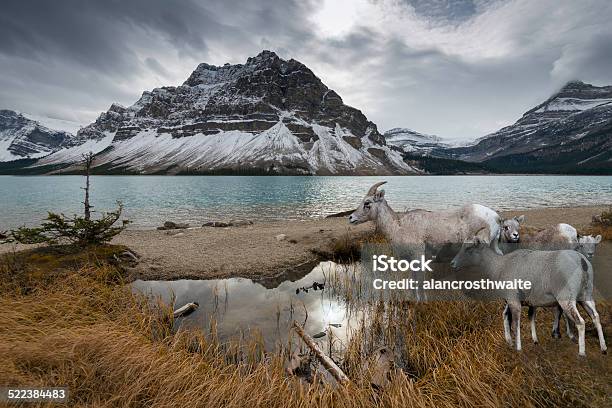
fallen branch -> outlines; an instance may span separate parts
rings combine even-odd
[[[174,311],[173,314],[174,318],[177,318],[188,314],[192,312],[198,308],[199,306],[200,305],[196,302],[191,302],[193,303],[188,303],[185,305]]]
[[[349,379],[346,375],[336,364],[331,358],[325,355],[315,342],[312,337],[305,333],[302,327],[295,321],[293,321],[292,327],[321,363],[327,370],[339,383],[343,384],[349,382]]]

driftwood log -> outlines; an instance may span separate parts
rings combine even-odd
[[[305,333],[302,327],[295,321],[293,321],[292,327],[296,332],[325,368],[339,383],[344,384],[349,382],[349,379],[346,375],[336,364],[332,359],[323,353],[311,336]]]
[[[188,314],[192,312],[198,308],[199,306],[200,305],[196,302],[191,302],[175,310],[173,313],[174,318],[177,318]]]

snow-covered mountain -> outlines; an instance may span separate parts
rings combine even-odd
[[[37,122],[43,126],[55,130],[64,131],[72,135],[76,135],[83,126],[83,124],[74,121],[61,119],[53,118],[47,116],[37,115],[34,114],[21,112],[21,114],[27,118]]]
[[[612,172],[612,86],[598,87],[578,81],[572,81],[567,84],[557,93],[541,104],[528,111],[515,123],[477,140],[475,144],[467,147],[435,150],[433,155],[475,162],[482,162],[502,171],[531,172]]]
[[[38,161],[36,166],[66,167],[80,159],[82,151],[92,150],[97,153],[94,164],[100,172],[156,174],[246,172],[266,174],[405,174],[420,172],[404,162],[400,153],[386,145],[385,139],[360,111],[344,104],[340,96],[321,82],[309,68],[294,59],[284,60],[271,51],[264,51],[244,64],[217,66],[201,63],[182,85],[158,88],[144,92],[139,100],[129,108],[114,104],[93,123],[80,130],[77,135],[80,145],[54,153]]]
[[[96,152],[95,171],[102,173],[165,174],[193,173],[198,174],[404,174],[458,170],[466,172],[499,171],[505,172],[612,173],[612,86],[599,87],[576,81],[568,83],[557,93],[541,104],[526,112],[516,123],[468,144],[460,145],[448,140],[402,128],[391,129],[383,134],[358,110],[348,106],[309,69],[298,61],[282,59],[272,52],[264,51],[244,64],[216,66],[201,63],[182,85],[158,88],[144,92],[138,101],[128,108],[115,103],[94,122],[82,128],[74,135],[50,127],[78,128],[74,123],[45,122],[46,126],[25,115],[10,111],[0,111],[0,160],[3,171],[37,173],[77,171],[83,152]]]
[[[423,134],[407,128],[392,128],[383,134],[388,145],[395,146],[408,153],[427,154],[434,148],[448,148],[452,145],[440,137],[432,135]]]
[[[0,162],[5,162],[23,159],[33,159],[46,156],[57,151],[73,146],[76,143],[72,134],[63,130],[59,130],[45,126],[38,121],[34,120],[26,115],[10,110],[0,110]]]

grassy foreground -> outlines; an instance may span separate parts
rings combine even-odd
[[[374,305],[385,310],[370,321],[364,333],[385,332],[391,328],[404,337],[405,351],[413,376],[396,375],[384,390],[375,390],[370,386],[367,374],[359,371],[365,336],[356,336],[349,346],[346,369],[351,381],[346,387],[323,385],[302,386],[296,379],[287,377],[284,370],[286,356],[279,354],[265,355],[254,339],[249,354],[236,363],[236,358],[203,333],[184,331],[172,333],[171,307],[135,296],[122,281],[121,267],[108,261],[119,247],[92,248],[76,255],[39,252],[5,255],[0,263],[0,384],[28,386],[65,386],[70,388],[70,407],[311,407],[315,406],[368,407],[374,405],[397,407],[450,407],[611,406],[611,357],[600,355],[592,325],[587,326],[587,358],[577,358],[577,346],[566,339],[550,339],[551,313],[543,310],[539,315],[540,346],[529,342],[526,315],[523,325],[524,351],[520,354],[508,349],[503,339],[500,303],[465,302],[420,304],[407,309],[405,304]],[[611,304],[598,304],[608,342],[612,342]]]

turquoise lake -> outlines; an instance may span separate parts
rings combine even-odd
[[[355,208],[371,184],[385,180],[389,183],[384,187],[388,203],[398,211],[415,208],[440,209],[455,207],[468,203],[479,203],[497,210],[604,204],[612,204],[612,176],[426,176],[324,177],[186,176],[92,176],[92,202],[96,211],[114,210],[117,199],[124,203],[126,217],[133,222],[132,228],[148,228],[158,226],[166,220],[179,221],[199,225],[205,220],[240,218],[259,220],[299,219],[323,217],[336,212]],[[82,211],[83,176],[0,176],[0,230],[39,223],[46,215],[47,210],[69,214]]]

